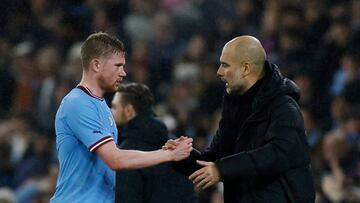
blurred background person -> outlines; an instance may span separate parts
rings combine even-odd
[[[138,83],[127,83],[129,84],[120,85],[112,101],[112,110],[115,121],[119,127],[119,131],[118,144],[121,149],[132,149],[144,151],[152,151],[161,148],[169,138],[169,134],[165,125],[156,115],[153,110],[154,98],[150,90],[146,85]],[[165,163],[159,165],[143,169],[128,171],[118,171],[116,183],[116,202],[139,203],[174,202],[183,203],[196,203],[196,197],[193,185],[187,178],[172,168],[172,163]]]

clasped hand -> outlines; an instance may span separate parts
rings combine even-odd
[[[193,139],[191,138],[183,137],[177,141],[175,146],[177,147],[167,148],[165,147],[166,143],[162,148],[163,150],[167,150],[170,151],[171,159],[173,161],[179,161],[188,157],[190,154],[192,150],[192,143]]]

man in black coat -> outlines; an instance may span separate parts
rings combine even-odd
[[[161,148],[168,139],[168,132],[166,127],[162,121],[156,116],[152,109],[154,101],[153,95],[147,86],[137,83],[131,83],[119,86],[118,90],[112,102],[112,109],[117,125],[123,129],[119,131],[118,141],[120,149],[132,149],[146,151],[152,151]],[[196,203],[196,198],[193,184],[179,172],[173,169],[171,163],[165,163],[155,166],[138,170],[117,172],[116,183],[116,202],[123,203],[158,203],[162,202],[183,203]]]
[[[217,73],[226,84],[226,91],[223,99],[222,114],[218,130],[209,148],[204,152],[193,151],[190,157],[177,166],[189,175],[191,179],[196,186],[203,189],[222,181],[224,185],[224,203],[264,202],[271,203],[283,203],[287,202],[306,203],[314,202],[315,195],[312,177],[310,170],[310,155],[305,133],[303,119],[297,101],[299,97],[298,87],[290,80],[282,76],[277,67],[266,60],[266,54],[260,42],[252,36],[240,36],[230,41],[224,46],[220,59],[220,66]],[[163,148],[175,148],[178,140],[169,140]]]

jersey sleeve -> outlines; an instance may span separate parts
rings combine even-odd
[[[66,119],[68,125],[78,139],[92,152],[96,151],[99,147],[106,143],[114,140],[112,134],[104,127],[104,123],[101,122],[100,114],[98,109],[96,105],[90,102],[80,102],[82,101],[77,102],[73,101],[72,103],[68,105]]]

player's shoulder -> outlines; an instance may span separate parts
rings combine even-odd
[[[83,109],[87,107],[93,107],[94,105],[94,104],[89,96],[85,94],[78,88],[74,88],[65,96],[61,105],[65,108],[70,110],[75,109]]]

